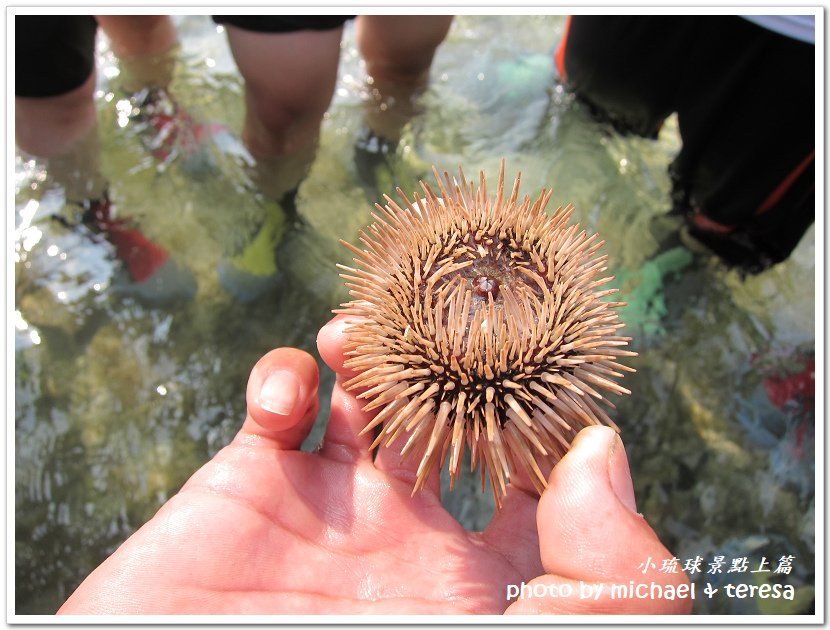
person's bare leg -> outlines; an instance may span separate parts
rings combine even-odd
[[[121,59],[156,55],[166,52],[176,43],[176,31],[170,16],[132,15],[123,15],[111,16],[98,15],[95,19],[110,39],[112,51]]]
[[[358,47],[365,61],[365,66],[375,103],[367,111],[367,123],[375,133],[390,141],[397,141],[404,126],[416,112],[413,100],[427,84],[430,68],[437,48],[443,41],[451,27],[452,16],[382,16],[362,15],[356,21],[356,35]]]
[[[78,199],[102,194],[98,166],[97,114],[93,96],[96,83],[96,74],[94,68],[86,81],[76,88],[61,95],[37,98],[15,97],[15,124],[16,144],[22,151],[50,160],[50,174],[67,188],[67,198]],[[169,16],[98,16],[97,20],[110,37],[113,51],[129,63],[140,64],[142,59],[153,59],[167,51],[175,44],[175,31]]]
[[[95,84],[95,72],[93,71],[86,81],[79,87],[60,95],[40,98],[22,97],[15,97],[15,130],[17,146],[24,151],[40,157],[49,158],[66,153],[94,129],[96,121],[96,112],[93,99]]]
[[[96,78],[94,70],[90,76],[81,86],[62,95],[41,98],[15,97],[15,127],[16,145],[23,152],[48,160],[47,170],[52,180],[59,183],[65,190],[66,198],[74,201],[102,196],[105,186],[105,182],[99,171],[99,146],[96,111],[93,98]]]
[[[258,162],[258,184],[262,192],[277,200],[297,186],[307,172],[314,155],[322,118],[332,99],[337,73],[342,27],[323,31],[308,30],[286,33],[258,33],[227,25],[228,40],[238,67],[245,81],[246,114],[242,136],[244,143]]]
[[[125,88],[133,91],[146,87],[166,87],[171,82],[174,66],[174,59],[172,53],[177,43],[177,35],[175,27],[170,16],[128,15],[109,16],[99,15],[96,20],[109,39],[111,49],[121,62],[125,75]]]
[[[452,21],[452,16],[382,16],[362,15],[357,19],[356,32],[358,47],[365,60],[367,73],[376,80],[416,83],[425,83],[436,49],[442,43],[448,32]]]

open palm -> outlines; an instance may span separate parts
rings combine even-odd
[[[370,437],[357,435],[368,419],[353,396],[334,386],[331,416],[323,444],[315,454],[297,451],[317,413],[317,367],[309,355],[286,347],[269,353],[254,369],[248,388],[249,415],[236,439],[194,475],[160,511],[87,578],[59,612],[155,614],[192,613],[392,614],[503,613],[510,605],[510,612],[682,612],[683,604],[654,609],[651,602],[556,600],[520,600],[512,604],[505,595],[508,584],[622,580],[635,577],[637,559],[671,557],[644,521],[614,495],[613,480],[581,480],[594,464],[608,468],[609,429],[597,428],[556,467],[542,499],[513,487],[484,533],[466,532],[440,504],[437,472],[422,491],[410,498],[415,464],[403,461],[394,449],[382,449],[374,459],[368,449]],[[342,370],[339,329],[331,325],[321,333],[320,353],[335,370]],[[686,576],[668,574],[664,579],[682,584]],[[602,506],[602,489],[597,483],[610,493],[607,506]],[[580,518],[587,518],[584,535],[578,531]],[[609,540],[606,527],[613,527],[617,540]],[[568,505],[576,502],[584,505],[575,511]],[[605,456],[594,457],[597,444]]]

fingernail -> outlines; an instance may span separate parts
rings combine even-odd
[[[262,408],[273,413],[285,416],[290,415],[296,406],[300,391],[300,381],[292,371],[280,370],[272,373],[266,378],[261,387],[259,394],[259,402]]]
[[[618,435],[614,435],[609,451],[609,457],[608,461],[610,482],[613,491],[617,498],[630,510],[635,513],[637,512],[634,490],[629,467],[623,443]]]

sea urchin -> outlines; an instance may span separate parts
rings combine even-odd
[[[421,488],[436,465],[442,466],[449,453],[449,473],[454,484],[460,473],[465,442],[470,451],[472,470],[479,461],[482,489],[486,472],[498,505],[512,474],[524,470],[540,493],[546,485],[546,472],[567,452],[576,433],[585,426],[603,423],[618,429],[599,403],[613,407],[598,390],[630,394],[612,379],[631,369],[614,361],[619,357],[637,354],[621,348],[631,339],[617,335],[620,324],[615,308],[623,304],[605,299],[617,289],[599,289],[612,277],[597,277],[606,270],[606,256],[595,256],[603,241],[568,222],[574,207],[559,208],[550,217],[543,211],[552,193],[544,189],[532,205],[528,196],[518,201],[519,174],[508,199],[504,199],[504,166],[502,162],[495,197],[488,199],[483,171],[477,188],[459,171],[460,181],[444,173],[444,182],[433,167],[440,196],[422,181],[423,199],[416,192],[411,203],[398,187],[404,208],[385,195],[386,207],[376,204],[374,223],[358,235],[364,250],[343,242],[355,255],[355,267],[339,266],[353,299],[336,312],[357,316],[347,329],[346,366],[358,373],[346,383],[347,390],[362,390],[358,397],[367,401],[364,410],[379,410],[362,432],[378,429],[372,448],[406,437],[401,457],[420,456],[414,492]]]

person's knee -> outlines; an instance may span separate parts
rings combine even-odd
[[[246,100],[246,118],[243,138],[248,148],[257,158],[274,157],[286,157],[315,142],[319,134],[319,128],[332,96],[333,90],[326,90],[322,84],[311,91],[295,90],[275,90],[273,85],[253,82],[246,82],[245,90]]]
[[[170,16],[162,15],[124,15],[108,16],[100,15],[95,18],[109,38],[112,50],[119,58],[124,59],[161,54],[171,49],[177,41],[177,36],[175,27]]]
[[[94,71],[80,87],[58,96],[39,98],[15,97],[15,133],[17,146],[22,150],[41,157],[50,158],[65,153],[75,143],[85,136],[96,124],[96,111],[93,98],[96,76]]]
[[[245,81],[246,101],[249,131],[269,134],[276,143],[281,136],[318,125],[331,101],[336,81],[341,28],[322,31],[302,31],[286,33],[258,33],[227,25],[229,43],[238,67]]]
[[[327,109],[331,99],[331,93],[297,93],[291,94],[271,89],[267,86],[248,83],[245,88],[247,108],[256,118],[267,131],[275,132],[321,120]]]
[[[429,69],[438,46],[443,42],[451,26],[452,16],[360,16],[357,21],[356,33],[358,46],[366,63],[367,73],[375,78],[392,80],[415,81],[422,79]]]

